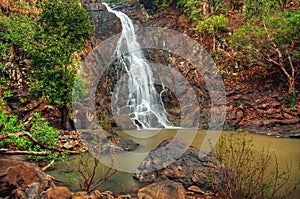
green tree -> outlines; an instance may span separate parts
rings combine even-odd
[[[79,1],[73,0],[53,0],[44,6],[39,20],[38,21],[38,28],[35,37],[36,44],[31,52],[32,58],[32,66],[33,70],[30,76],[32,81],[31,87],[30,88],[33,95],[38,98],[43,98],[49,103],[58,107],[61,112],[61,128],[66,129],[67,118],[71,101],[71,95],[76,73],[76,69],[78,61],[76,53],[86,47],[86,42],[90,37],[92,33],[92,27],[90,19],[85,9],[80,5]]]
[[[225,28],[228,22],[228,20],[224,15],[220,14],[221,15],[214,15],[210,17],[209,17],[202,21],[198,21],[195,26],[195,29],[200,32],[205,31],[205,29],[208,33],[213,35],[213,52],[217,51],[216,50],[216,41],[217,33],[221,30]]]

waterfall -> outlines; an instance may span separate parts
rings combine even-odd
[[[164,106],[161,95],[164,90],[164,85],[160,82],[158,83],[162,86],[162,90],[159,94],[155,87],[154,82],[158,85],[157,81],[154,81],[152,68],[151,68],[149,63],[144,56],[136,36],[132,20],[125,14],[119,11],[112,10],[106,3],[103,3],[106,7],[108,11],[116,15],[120,19],[122,26],[122,32],[113,55],[118,59],[117,61],[125,72],[127,78],[121,78],[119,81],[119,85],[114,89],[115,95],[114,110],[118,114],[128,114],[133,122],[137,127],[139,129],[144,129],[160,127],[172,127],[173,125],[167,118]],[[125,97],[125,108],[122,102]],[[128,92],[121,92],[126,88]],[[127,97],[123,94],[126,93]]]

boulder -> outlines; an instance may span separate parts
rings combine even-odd
[[[68,188],[64,187],[53,187],[48,189],[44,192],[42,197],[46,199],[71,199],[74,194],[74,193],[69,190]]]
[[[27,198],[36,199],[40,198],[40,194],[45,190],[51,187],[54,187],[51,177],[46,174],[39,168],[33,164],[15,160],[7,159],[0,159],[0,197],[18,198],[22,197]]]
[[[172,199],[176,198],[177,199],[185,199],[186,197],[185,190],[181,183],[176,182],[169,180],[166,180],[162,181],[156,182],[142,188],[138,191],[138,199],[151,199],[155,198]]]
[[[218,176],[219,161],[217,159],[212,153],[205,153],[200,151],[194,147],[188,146],[185,142],[180,139],[176,138],[170,138],[165,140],[155,149],[150,152],[137,169],[136,173],[134,174],[134,178],[141,182],[146,182],[151,183],[159,180],[168,179],[173,180],[182,184],[186,188],[194,185],[204,190],[209,190],[212,188],[210,183],[208,183],[212,180],[210,176]]]

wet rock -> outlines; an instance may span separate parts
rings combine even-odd
[[[109,140],[113,143],[120,147],[125,151],[131,151],[136,149],[139,145],[139,144],[134,142],[134,141],[122,138],[119,137],[114,135],[115,136],[109,136],[108,139]]]
[[[93,40],[94,40],[93,46],[96,46],[99,42],[109,38],[120,33],[122,29],[121,24],[118,18],[112,13],[108,12],[105,6],[101,3],[94,3],[87,5],[87,10],[92,19],[93,24],[95,25]],[[149,16],[143,5],[135,2],[130,3],[113,3],[109,4],[112,9],[117,10],[123,12],[129,16],[134,22],[137,27],[136,28],[149,19]]]
[[[151,199],[155,198],[172,199],[176,198],[177,199],[185,199],[185,190],[181,183],[176,182],[169,180],[163,180],[165,181],[161,181],[153,183],[140,189],[138,193],[138,198],[141,199]]]
[[[83,141],[86,147],[87,147],[94,152],[99,155],[109,153],[113,153],[125,151],[131,151],[135,149],[139,146],[139,144],[134,142],[134,141],[122,138],[115,135],[106,134],[101,131],[101,129],[99,133],[99,129],[94,131],[85,131],[80,133]]]
[[[130,117],[126,114],[121,114],[123,115],[118,115],[114,116],[114,119],[116,123],[117,124],[119,129],[126,130],[133,130],[137,129],[137,126],[134,124],[133,123]]]
[[[202,189],[211,189],[211,184],[209,183],[210,175],[218,176],[218,162],[217,158],[210,153],[205,153],[201,152],[197,149],[195,147],[189,146],[184,142],[177,138],[171,138],[162,142],[157,148],[150,152],[148,156],[142,162],[134,175],[134,178],[141,182],[152,182],[164,179],[170,179],[182,183],[185,188],[189,187],[193,185],[200,187]]]
[[[28,198],[36,199],[40,198],[40,194],[45,190],[55,185],[52,182],[52,178],[40,170],[36,165],[19,161],[13,160],[4,159],[0,159],[0,197],[11,197],[14,195],[24,195]]]

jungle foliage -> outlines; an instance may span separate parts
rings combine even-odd
[[[221,73],[226,74],[238,74],[240,70],[250,68],[254,66],[260,66],[268,68],[273,67],[277,67],[278,71],[281,71],[282,76],[285,80],[285,85],[287,89],[286,104],[293,110],[297,110],[297,103],[298,96],[295,84],[296,79],[299,75],[300,41],[299,23],[300,13],[299,7],[295,6],[290,9],[289,5],[294,5],[296,1],[280,0],[247,0],[243,1],[235,0],[153,0],[153,7],[162,11],[171,7],[179,9],[190,19],[196,37],[200,38],[205,34],[210,34],[212,37],[212,54],[216,61],[217,65],[221,65]],[[239,23],[233,28],[227,26],[232,13],[238,13]],[[227,65],[221,62],[224,60],[224,54],[229,60]],[[234,69],[236,73],[229,73],[228,71]]]
[[[65,153],[65,151],[57,148],[58,136],[60,132],[50,127],[40,113],[36,113],[30,118],[25,120],[21,115],[14,115],[7,103],[13,98],[19,99],[19,104],[24,100],[22,95],[18,96],[19,91],[30,91],[30,96],[40,101],[46,101],[48,104],[56,106],[61,112],[61,128],[65,130],[67,118],[70,110],[74,80],[81,62],[80,54],[86,47],[86,42],[90,39],[93,29],[89,16],[79,0],[70,0],[32,1],[17,0],[15,1],[6,1],[0,4],[1,9],[0,16],[0,130],[0,143],[1,153],[8,154],[13,153],[24,154],[30,159],[38,161],[41,160],[45,161],[52,160]]]

